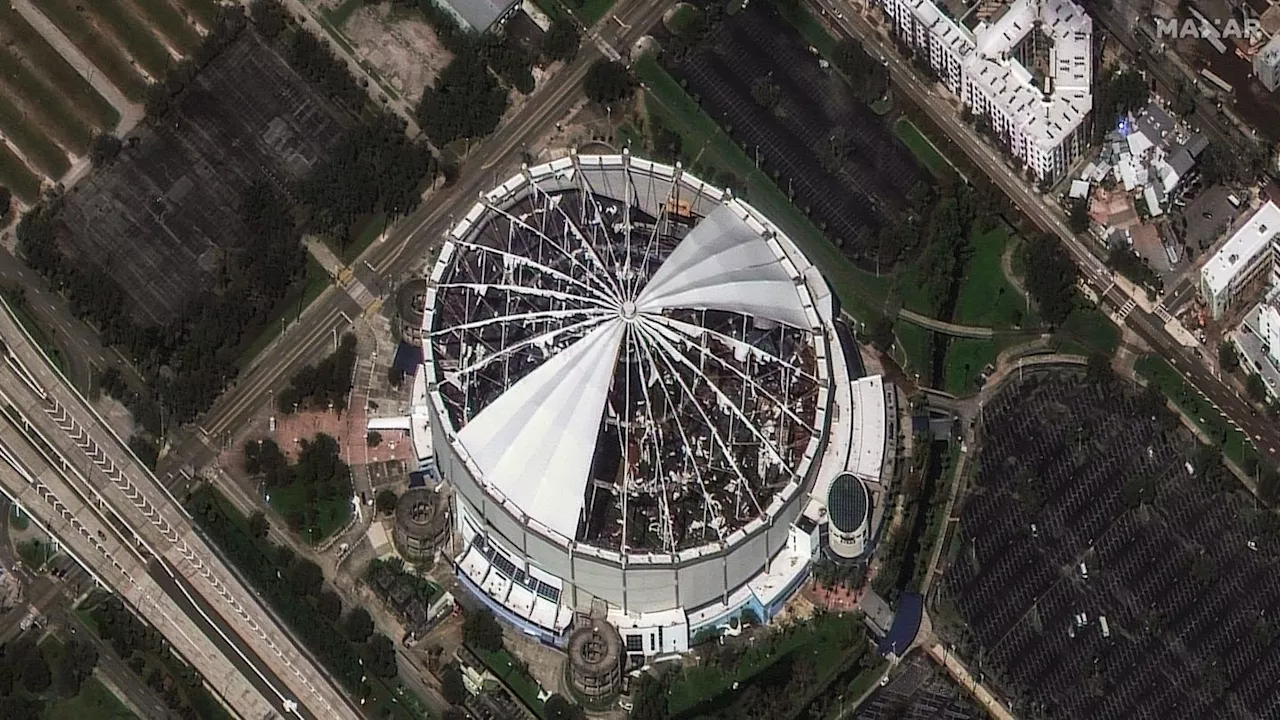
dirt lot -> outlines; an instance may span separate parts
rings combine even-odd
[[[362,8],[352,13],[341,29],[356,49],[359,56],[373,65],[394,89],[407,99],[416,102],[421,96],[423,87],[431,83],[453,57],[440,43],[434,31],[418,14],[392,10],[390,3]]]

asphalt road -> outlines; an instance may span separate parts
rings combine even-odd
[[[461,176],[452,186],[441,188],[413,213],[399,222],[384,240],[369,247],[350,267],[357,279],[370,289],[391,291],[414,270],[430,246],[439,242],[457,217],[461,217],[474,204],[479,194],[493,186],[506,165],[518,160],[526,142],[546,134],[581,97],[581,81],[591,64],[604,56],[586,36],[575,60],[550,77],[498,131],[476,147],[464,161]],[[197,426],[181,431],[172,450],[161,462],[158,477],[173,476],[176,487],[183,469],[201,468],[215,458],[220,440],[246,423],[272,391],[282,388],[297,369],[327,356],[334,331],[340,334],[363,310],[343,289],[334,286],[322,293],[283,336],[258,357],[251,368],[229,387]],[[648,0],[619,0],[612,14],[596,25],[593,35],[625,53],[661,16],[668,6]]]
[[[1002,154],[982,141],[974,130],[964,123],[935,89],[939,86],[933,80],[920,77],[912,66],[898,55],[895,47],[854,11],[852,4],[820,0],[813,5],[824,10],[845,35],[860,38],[871,52],[879,54],[886,62],[896,91],[903,93],[924,110],[930,117],[1003,192],[1041,229],[1059,238],[1080,268],[1083,279],[1108,303],[1119,309],[1130,299],[1115,283],[1113,273],[1097,255],[1102,251],[1095,243],[1077,236],[1067,226],[1057,210],[1051,208],[1045,198],[1027,187]],[[1258,415],[1251,405],[1216,377],[1192,350],[1184,347],[1164,329],[1164,321],[1136,306],[1125,318],[1125,323],[1159,354],[1169,360],[1196,389],[1222,410],[1226,418],[1249,435],[1261,451],[1280,462],[1280,428]],[[834,19],[837,12],[843,15],[843,19]]]

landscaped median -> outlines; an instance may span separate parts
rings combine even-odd
[[[1145,355],[1135,363],[1135,371],[1153,387],[1164,395],[1220,448],[1226,458],[1247,473],[1255,473],[1261,462],[1261,456],[1247,435],[1229,422],[1218,408],[1183,378],[1181,374],[1163,358],[1153,355]]]

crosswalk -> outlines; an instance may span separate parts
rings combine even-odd
[[[1118,309],[1116,314],[1118,320],[1123,321],[1134,309],[1137,305],[1137,301],[1130,296],[1123,305]]]
[[[1159,317],[1161,321],[1167,324],[1173,322],[1174,318],[1162,304],[1156,306],[1155,310],[1155,314]]]

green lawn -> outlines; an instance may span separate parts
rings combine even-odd
[[[926,383],[931,375],[933,332],[917,325],[900,320],[894,323],[894,331],[898,348],[905,357],[906,365],[903,370],[909,374],[919,374]],[[904,359],[895,354],[899,361]]]
[[[57,555],[49,543],[36,539],[20,542],[15,545],[17,553],[24,564],[33,572],[38,572],[51,560]]]
[[[77,9],[86,8],[85,12],[96,19],[98,27],[116,36],[125,47],[130,57],[154,79],[162,79],[170,66],[171,58],[163,43],[153,34],[149,28],[120,3],[114,2],[100,2],[89,4],[77,4]],[[150,0],[147,4],[163,4],[155,0]]]
[[[888,114],[894,108],[891,90],[883,97],[870,103],[869,106],[874,113],[882,117]]]
[[[247,345],[240,355],[240,367],[244,369],[280,335],[282,318],[286,325],[291,325],[312,301],[316,299],[331,283],[331,278],[322,266],[309,254],[305,281],[296,284],[292,290],[277,305],[277,311],[255,339]]]
[[[864,642],[860,613],[850,613],[841,615],[821,615],[787,634],[778,634],[759,640],[744,652],[735,667],[727,671],[721,668],[698,665],[685,667],[671,685],[667,701],[667,716],[677,717],[702,703],[712,700],[730,688],[734,682],[745,683],[787,655],[800,652],[811,653],[816,667],[820,675],[837,670],[850,648],[850,640]]]
[[[909,120],[904,117],[897,119],[892,128],[893,133],[902,141],[915,157],[920,164],[936,177],[940,178],[950,176],[954,171],[946,159],[927,137]]]
[[[545,718],[545,703],[538,699],[540,685],[534,680],[521,672],[514,664],[513,659],[506,649],[492,653],[472,647],[472,651],[491,672],[515,695],[540,718]]]
[[[200,34],[184,17],[182,13],[163,0],[147,0],[138,4],[154,28],[175,48],[183,55],[189,55],[201,42]]]
[[[880,315],[891,280],[856,268],[803,212],[788,200],[786,195],[767,174],[757,169],[753,159],[709,117],[666,71],[649,55],[634,63],[634,69],[647,90],[646,105],[647,112],[681,135],[685,152],[698,160],[691,167],[692,172],[713,183],[730,175],[745,191],[745,199],[789,234],[805,254],[822,271],[846,310],[864,321]]]
[[[790,5],[781,2],[777,7],[780,15],[793,25],[806,42],[832,63],[834,68],[838,41],[828,31],[818,18],[807,9],[799,5]]]
[[[0,93],[0,132],[18,148],[29,161],[35,165],[34,169],[53,179],[61,178],[70,166],[70,161],[66,153],[52,140],[47,131],[36,118],[28,116],[13,102],[10,96]]]
[[[41,180],[5,145],[0,144],[0,184],[11,189],[13,195],[26,204],[34,204],[39,197]]]
[[[1036,327],[1040,320],[1025,298],[1006,278],[1001,267],[1001,258],[1012,235],[1012,229],[1002,223],[986,233],[974,235],[972,239],[973,253],[969,260],[965,277],[958,296],[953,321],[958,324],[997,328]]]
[[[1252,468],[1261,457],[1250,439],[1224,419],[1219,410],[1183,378],[1174,367],[1161,357],[1154,355],[1145,355],[1135,363],[1135,371],[1167,397],[1221,448],[1225,456],[1242,468]]]
[[[83,684],[78,695],[69,699],[57,699],[47,706],[41,714],[41,720],[136,720],[136,716],[110,691],[95,678],[89,677]]]
[[[68,372],[66,360],[58,346],[52,341],[30,313],[25,297],[16,297],[6,292],[0,292],[16,320],[31,337],[35,344],[41,348],[59,370],[65,374]]]
[[[888,660],[882,660],[877,664],[864,670],[856,676],[849,684],[844,696],[851,701],[857,700],[879,680],[889,665]]]
[[[946,355],[944,373],[944,391],[960,396],[975,393],[979,389],[975,383],[976,376],[982,372],[986,365],[995,363],[1000,351],[1009,345],[1010,341],[966,338],[951,338]]]
[[[67,104],[77,109],[94,128],[100,130],[114,129],[120,118],[119,112],[84,79],[57,50],[52,47],[19,13],[6,3],[0,6],[0,32],[11,51],[39,69],[41,75],[48,79],[56,91]]]
[[[195,19],[206,29],[211,28],[218,12],[218,0],[176,0],[176,4],[181,7],[184,12]]]
[[[581,7],[575,11],[580,20],[588,27],[592,26],[606,16],[614,4],[614,0],[583,0]]]
[[[1085,355],[1100,353],[1112,357],[1119,345],[1120,331],[1110,319],[1098,309],[1081,301],[1058,329],[1058,336],[1062,342],[1059,347],[1060,352],[1072,353]]]
[[[132,101],[142,102],[146,91],[146,83],[130,62],[110,41],[95,30],[76,8],[78,3],[74,0],[40,0],[40,11],[67,36],[70,41],[123,93]]]
[[[387,215],[380,212],[367,217],[354,224],[351,234],[345,247],[337,249],[344,263],[349,264],[357,259],[387,227]]]
[[[271,507],[283,516],[288,517],[291,513],[301,510],[314,509],[316,516],[315,531],[302,534],[303,539],[312,544],[319,543],[344,527],[351,517],[352,513],[351,496],[345,495],[329,500],[316,500],[309,496],[308,489],[301,483],[294,483],[287,486],[274,489],[269,494]]]

